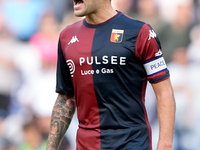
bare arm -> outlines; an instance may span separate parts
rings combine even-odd
[[[46,150],[58,150],[61,142],[69,126],[75,111],[75,101],[73,97],[72,96],[68,96],[63,94],[59,94],[54,106],[51,118],[51,122],[49,135],[48,137]]]
[[[158,83],[152,84],[152,86],[155,92],[157,100],[158,110],[159,128],[160,129],[159,134],[159,139],[158,143],[157,150],[171,150],[173,141],[173,134],[175,118],[175,101],[171,84],[170,79],[168,79]]]

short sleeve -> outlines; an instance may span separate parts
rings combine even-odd
[[[70,95],[74,95],[74,89],[71,78],[70,72],[65,59],[64,56],[61,44],[61,42],[59,39],[58,46],[58,55],[57,64],[56,81],[56,91],[57,93],[61,93],[69,95],[70,93]]]
[[[146,24],[144,24],[140,31],[137,39],[135,52],[137,59],[138,57],[143,64],[145,71],[146,69],[147,79],[148,79],[150,83],[155,83],[163,80],[169,78],[169,71],[167,68],[167,66],[163,57],[161,46],[160,42],[155,32],[150,25]]]

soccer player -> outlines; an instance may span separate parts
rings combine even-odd
[[[151,129],[148,120],[145,107],[145,92],[147,81],[151,82],[157,98],[159,124],[160,132],[157,150],[170,150],[172,146],[173,133],[175,114],[175,104],[172,87],[170,82],[169,73],[166,64],[162,55],[161,46],[156,34],[149,24],[133,19],[112,8],[110,0],[74,0],[74,14],[77,16],[84,16],[86,18],[67,27],[61,32],[58,47],[57,80],[56,90],[58,97],[53,108],[50,131],[46,150],[57,150],[67,129],[68,129],[76,107],[79,121],[79,127],[76,138],[77,146],[77,150],[152,150],[151,141]]]

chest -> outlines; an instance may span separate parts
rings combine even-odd
[[[65,39],[65,43],[63,47],[63,51],[66,59],[66,61],[71,60],[76,66],[83,67],[90,65],[95,66],[108,66],[117,65],[124,66],[128,63],[135,60],[135,47],[137,36],[133,31],[118,29],[108,28],[110,29],[99,28],[101,29],[84,29],[74,32],[71,36],[67,36],[67,39]]]

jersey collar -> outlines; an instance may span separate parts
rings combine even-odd
[[[111,22],[116,19],[122,15],[122,12],[118,11],[117,10],[118,13],[117,14],[106,21],[102,23],[93,25],[94,24],[90,24],[86,22],[86,19],[83,20],[83,25],[89,28],[98,28],[107,24]]]

